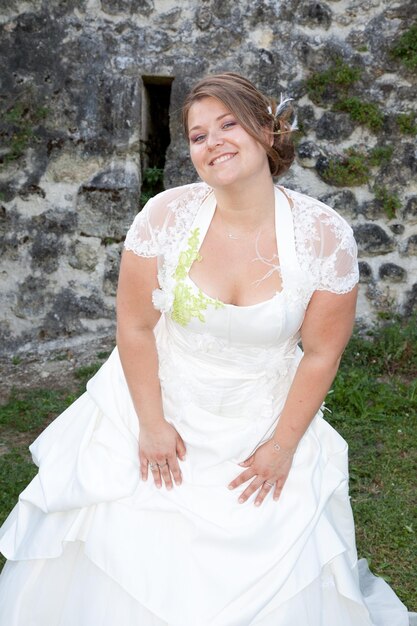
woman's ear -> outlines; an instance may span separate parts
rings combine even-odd
[[[264,131],[264,139],[267,144],[272,147],[274,143],[274,133],[272,128],[265,128]]]

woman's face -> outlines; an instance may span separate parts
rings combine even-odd
[[[194,166],[201,179],[214,188],[229,186],[241,182],[248,183],[251,179],[255,180],[261,174],[270,174],[266,152],[262,145],[257,141],[241,126],[236,117],[222,102],[212,97],[207,97],[193,103],[189,109],[188,118],[190,154]]]

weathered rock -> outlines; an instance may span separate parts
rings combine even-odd
[[[296,153],[301,163],[304,167],[314,167],[318,158],[321,154],[321,152],[315,143],[311,141],[307,141],[298,145],[297,148]]]
[[[403,214],[403,219],[407,221],[412,224],[417,224],[417,196],[412,196],[408,201],[404,209]]]
[[[57,270],[60,257],[66,253],[66,245],[62,235],[73,233],[77,224],[77,217],[75,213],[51,209],[40,215],[32,218],[29,227],[29,241],[33,240],[31,251],[32,259],[31,264],[32,270],[40,269],[48,274],[50,274]]]
[[[406,299],[404,305],[404,313],[406,316],[410,316],[417,311],[417,283],[414,283],[411,288],[406,294]]]
[[[16,350],[41,339],[54,341],[112,330],[120,245],[137,209],[141,188],[141,171],[162,162],[165,187],[198,181],[182,131],[180,110],[185,94],[196,80],[210,72],[237,71],[251,79],[269,96],[289,95],[294,98],[299,120],[297,159],[283,183],[319,198],[337,210],[356,228],[361,257],[361,282],[367,282],[369,302],[361,297],[359,315],[369,318],[389,301],[389,289],[394,290],[399,310],[412,304],[415,249],[417,151],[411,122],[417,96],[417,86],[409,69],[391,56],[386,41],[394,43],[414,19],[415,6],[411,1],[394,4],[388,0],[340,1],[289,0],[285,3],[268,0],[234,3],[229,0],[186,0],[180,3],[144,0],[28,2],[7,0],[0,10],[0,62],[2,67],[0,109],[0,252],[3,266],[1,295],[6,321],[0,322],[2,349]],[[332,179],[326,176],[330,158],[343,158],[348,146],[373,159],[373,150],[393,146],[393,154],[372,166],[355,188],[350,173]],[[374,132],[345,113],[333,111],[331,106],[354,95],[362,102],[374,102],[383,113],[384,125]],[[393,220],[388,218],[380,201],[371,200],[371,186],[397,192],[402,206]],[[388,250],[401,255],[401,265],[406,273],[401,283],[370,268],[384,266]],[[149,131],[159,136],[169,124],[169,148],[144,163],[143,155],[149,148]],[[165,120],[159,125],[155,101],[148,102],[150,84],[159,85]],[[81,314],[91,293],[97,308]],[[409,115],[408,127],[400,127],[398,114]],[[359,67],[361,77],[350,82],[349,71]],[[366,265],[367,255],[382,256]],[[313,93],[314,84],[323,90],[321,96]]]
[[[385,263],[379,267],[379,276],[382,280],[386,280],[392,282],[402,282],[407,278],[407,273],[405,269],[401,267],[394,263]]]
[[[35,319],[40,317],[45,313],[45,309],[47,297],[47,290],[50,282],[44,277],[34,279],[31,275],[23,283],[19,285],[16,302],[13,311],[17,317],[27,319]]]
[[[128,13],[129,14],[150,15],[154,9],[153,0],[101,0],[102,9],[107,13],[113,15]]]
[[[316,135],[318,139],[333,140],[340,141],[341,139],[345,139],[351,135],[355,127],[355,126],[348,114],[331,112],[332,111],[326,111],[317,122],[316,129]]]
[[[115,296],[117,291],[118,278],[119,272],[120,260],[122,249],[120,245],[112,245],[107,247],[106,254],[105,269],[103,283],[103,287],[104,293],[110,296]]]
[[[65,252],[65,249],[63,243],[56,233],[45,233],[38,231],[35,236],[31,250],[32,259],[31,266],[33,270],[39,269],[49,274],[57,270],[59,263],[59,256]]]
[[[357,215],[358,209],[358,202],[352,191],[345,189],[339,191],[333,192],[320,197],[321,201],[330,206],[347,218],[351,220]]]
[[[99,293],[93,291],[88,297],[83,296],[79,296],[69,289],[65,288],[58,292],[52,307],[45,317],[40,330],[41,338],[46,339],[52,339],[64,335],[69,336],[83,332],[83,319],[91,320],[98,319],[112,318],[114,314],[105,304]]]
[[[359,265],[360,282],[363,283],[368,283],[372,281],[373,279],[373,275],[372,270],[369,264],[363,261],[360,261],[358,265]]]
[[[392,251],[395,245],[393,240],[380,225],[366,223],[354,226],[354,233],[358,246],[359,252],[364,255],[382,255]]]
[[[330,27],[332,19],[332,10],[327,4],[323,2],[308,1],[302,3],[301,14],[302,22],[306,23],[314,27],[320,26],[326,29]]]
[[[309,132],[314,130],[316,125],[316,121],[314,109],[311,105],[307,105],[297,107],[298,124],[304,135],[308,135]],[[293,83],[290,87],[289,92],[294,99],[301,98],[305,93],[297,93],[297,86]],[[303,84],[299,83],[300,87]]]
[[[92,272],[96,267],[99,258],[100,240],[92,237],[82,237],[71,246],[70,255],[68,261],[71,267],[88,272]]]
[[[357,212],[363,214],[366,219],[371,220],[375,220],[383,218],[384,214],[382,203],[378,199],[374,199],[362,203]]]
[[[404,250],[404,254],[409,255],[417,255],[417,234],[414,234],[409,237],[405,243]]]
[[[79,193],[77,201],[79,212],[79,232],[85,236],[99,237],[103,239],[111,238],[120,241],[124,236],[134,216],[137,212],[138,202],[138,197],[129,190],[121,189],[108,190],[91,187],[82,187]]]
[[[403,224],[399,223],[394,223],[389,225],[390,229],[394,234],[399,235],[403,234],[405,230],[405,226]]]
[[[212,11],[210,6],[206,4],[205,6],[204,4],[198,8],[196,12],[196,23],[199,29],[203,30],[207,30],[211,23],[212,19]]]

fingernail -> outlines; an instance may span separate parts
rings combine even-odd
[[[228,489],[232,490],[234,488],[233,485],[229,484],[228,487]]]
[[[244,501],[244,499],[243,498],[239,498],[238,502],[241,503],[245,502]]]
[[[167,489],[170,490],[172,489],[172,485],[167,485]]]
[[[255,506],[260,506],[261,502],[259,501],[255,501]]]

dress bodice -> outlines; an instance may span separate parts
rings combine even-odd
[[[257,346],[260,348],[276,346],[292,337],[297,336],[305,311],[301,297],[297,299],[294,288],[306,280],[301,277],[302,271],[298,262],[295,249],[294,232],[291,211],[287,197],[280,188],[275,188],[275,230],[282,282],[282,290],[275,293],[273,297],[255,304],[239,306],[225,303],[206,294],[189,276],[190,267],[199,260],[199,251],[208,230],[216,208],[216,201],[213,191],[206,197],[195,217],[190,229],[190,235],[186,237],[181,246],[176,272],[177,285],[175,289],[174,310],[171,317],[174,322],[187,327],[190,332],[213,336],[229,345],[237,344]]]

